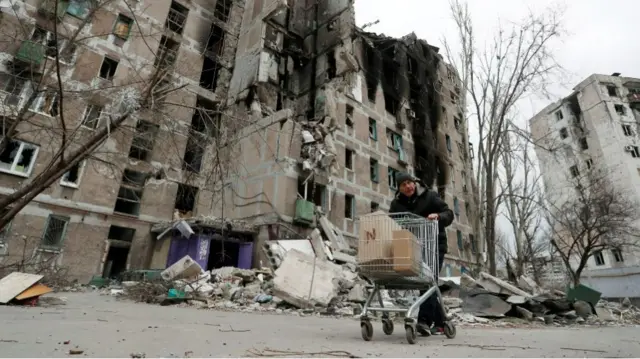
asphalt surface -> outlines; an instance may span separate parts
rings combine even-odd
[[[407,345],[403,329],[396,325],[396,332],[390,336],[383,335],[380,323],[375,323],[373,341],[367,342],[362,341],[358,321],[346,319],[235,312],[223,312],[185,307],[166,307],[128,302],[94,293],[60,293],[55,296],[67,298],[67,305],[52,307],[30,307],[0,306],[0,357],[129,357],[133,354],[143,354],[147,357],[250,357],[249,350],[261,351],[272,349],[290,352],[297,357],[328,351],[344,351],[359,357],[640,357],[640,328],[634,327],[510,329],[502,328],[458,328],[457,338],[449,340],[440,335],[419,339],[416,345]],[[70,355],[70,350],[79,350],[82,354]]]

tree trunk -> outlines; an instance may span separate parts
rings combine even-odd
[[[496,201],[494,193],[494,179],[492,175],[488,174],[486,177],[486,185],[485,189],[486,197],[486,209],[485,234],[487,246],[487,254],[489,265],[489,270],[490,274],[495,276],[497,271],[496,262],[496,251],[495,228],[495,201]]]

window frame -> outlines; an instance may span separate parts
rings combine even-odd
[[[38,145],[28,142],[17,139],[12,139],[12,142],[18,142],[20,145],[17,152],[15,157],[9,169],[7,169],[0,167],[0,172],[18,176],[26,178],[29,178],[33,172],[39,151],[40,147]],[[26,144],[26,146],[31,146],[35,149],[30,163],[28,167],[28,171],[24,172],[17,171],[15,170],[16,164],[22,153]]]
[[[396,182],[395,175],[399,171],[392,167],[388,167],[388,184],[389,188],[393,190],[397,190],[398,189],[398,185]]]
[[[354,220],[355,218],[356,206],[356,202],[355,197],[353,194],[345,193],[345,198],[344,196],[345,202],[345,219],[350,220]],[[347,205],[348,201],[350,205],[347,209]],[[349,213],[349,215],[347,215],[347,210]],[[349,199],[349,201],[346,200]]]
[[[72,188],[76,189],[79,188],[83,175],[85,166],[86,164],[86,160],[81,160],[78,164],[78,172],[77,179],[76,183],[70,182],[65,179],[65,178],[69,173],[69,171],[65,172],[61,178],[60,179],[60,185],[65,187]]]
[[[64,245],[67,236],[69,223],[70,223],[70,217],[53,214],[49,214],[42,233],[40,240],[40,248],[57,249],[61,249]],[[53,245],[45,244],[44,241],[52,218],[59,220],[64,221],[64,226],[59,244]]]
[[[102,115],[104,111],[104,106],[99,105],[95,104],[88,104],[85,108],[80,124],[81,127],[91,130],[95,130],[99,128],[100,126],[100,122],[102,118]],[[99,108],[98,116],[95,122],[96,123],[95,127],[86,126],[88,122],[87,119],[91,111],[89,110],[94,108]]]
[[[369,138],[373,140],[373,141],[377,141],[378,139],[377,122],[375,119],[371,118],[369,118]]]
[[[370,178],[371,182],[375,183],[379,183],[379,161],[373,158],[370,158],[369,165],[369,170]]]
[[[53,106],[57,104],[59,112],[59,94],[57,90],[45,89],[39,92],[36,97],[29,106],[28,110],[34,113],[53,118],[58,117],[59,113],[55,115],[51,114],[51,110],[55,107]],[[50,94],[53,96],[49,107],[46,111],[42,108],[46,102],[46,97]]]
[[[116,17],[114,24],[112,28],[112,34],[117,37],[125,41],[127,41],[130,36],[132,28],[135,22],[133,19],[128,16],[121,13],[119,13]],[[125,22],[124,19],[129,20],[128,25],[128,30],[126,35],[123,35],[117,32],[116,30],[120,22]]]

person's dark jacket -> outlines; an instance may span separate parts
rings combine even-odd
[[[438,247],[440,253],[447,253],[448,247],[446,232],[445,228],[452,224],[454,217],[454,213],[448,206],[446,202],[441,199],[437,192],[426,189],[416,184],[416,190],[413,196],[408,197],[398,192],[391,203],[389,213],[410,212],[426,218],[429,214],[439,214],[439,222]]]

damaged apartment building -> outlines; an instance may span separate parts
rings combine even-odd
[[[229,180],[229,187],[218,200],[223,204],[215,214],[242,218],[257,224],[270,224],[258,237],[258,241],[307,235],[310,228],[321,225],[323,215],[356,247],[359,216],[378,210],[387,210],[396,192],[395,173],[405,171],[412,173],[428,187],[438,191],[454,211],[456,218],[448,233],[450,243],[444,275],[454,275],[471,269],[476,262],[477,245],[471,225],[476,214],[472,193],[472,151],[459,99],[463,95],[456,71],[444,62],[437,48],[411,34],[400,39],[365,32],[355,26],[353,2],[349,0],[322,1],[247,0],[238,42],[234,72],[229,88],[229,110],[233,118],[250,118],[250,125],[239,130],[241,140],[229,154],[237,163]]]
[[[29,95],[27,84],[15,75],[24,69],[57,69],[48,50],[55,43],[54,18],[58,18],[58,35],[66,36],[83,25],[82,36],[66,52],[60,52],[60,70],[65,86],[92,94],[64,99],[64,113],[76,127],[95,129],[121,86],[154,69],[168,67],[161,81],[164,105],[128,121],[130,130],[115,135],[102,145],[118,155],[123,167],[115,176],[98,159],[88,158],[31,201],[0,234],[0,266],[24,260],[67,268],[72,278],[112,277],[126,270],[164,269],[188,253],[205,269],[231,265],[243,268],[266,265],[261,243],[268,240],[305,238],[313,228],[326,219],[355,246],[359,215],[387,209],[397,189],[394,174],[406,170],[442,195],[457,216],[449,230],[449,250],[443,275],[451,276],[471,268],[477,260],[472,222],[476,215],[472,192],[472,153],[459,100],[462,95],[456,72],[443,61],[436,48],[412,34],[396,39],[362,31],[355,26],[353,2],[349,0],[137,0],[131,8],[123,1],[112,1],[93,13],[84,7],[88,2],[43,0],[9,1],[13,6],[1,9],[0,28],[3,34],[13,34],[19,21],[27,31],[0,46],[0,91],[4,121]],[[0,156],[0,189],[5,196],[43,169],[53,154],[42,138],[20,130]],[[59,101],[45,90],[29,111],[40,122],[59,117]]]

